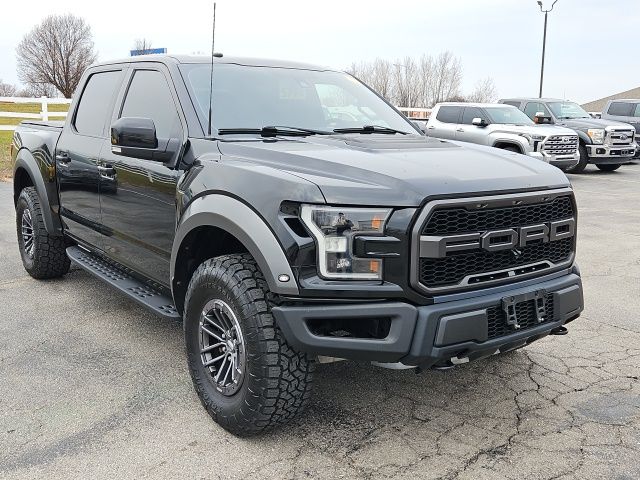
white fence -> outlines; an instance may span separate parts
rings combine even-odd
[[[431,108],[407,107],[397,107],[397,109],[403,113],[408,117],[414,119],[421,119],[425,120],[429,118],[431,114],[432,110]]]
[[[49,112],[49,105],[70,104],[72,100],[61,98],[48,98],[44,97],[38,98],[8,97],[0,97],[0,110],[2,109],[3,105],[7,103],[16,104],[40,104],[41,108],[39,113],[8,112],[0,111],[0,118],[23,119],[33,119],[37,120],[48,121],[50,116],[59,119],[67,117],[67,112]],[[0,125],[0,131],[15,131],[16,125]]]

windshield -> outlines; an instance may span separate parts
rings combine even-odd
[[[551,102],[547,104],[556,118],[561,119],[587,118],[591,118],[589,114],[577,104],[573,102]]]
[[[534,125],[534,122],[524,113],[515,107],[511,106],[505,106],[501,107],[487,107],[485,110],[490,118],[491,123],[500,124],[529,125]]]
[[[291,127],[328,132],[338,129],[370,126],[385,127],[412,134],[420,135],[406,119],[395,111],[374,93],[350,75],[340,72],[238,65],[234,64],[219,64],[214,67],[212,114],[212,130],[245,128],[258,129],[268,126]],[[192,99],[205,126],[208,121],[210,73],[210,66],[205,64],[184,64],[180,66]]]

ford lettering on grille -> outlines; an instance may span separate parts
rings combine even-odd
[[[444,258],[448,253],[480,249],[492,252],[517,249],[519,247],[526,247],[529,243],[542,241],[542,243],[551,242],[573,237],[575,233],[575,218],[516,228],[473,233],[469,234],[442,236],[422,236],[420,240],[420,258]]]
[[[571,190],[567,188],[544,192],[537,192],[464,199],[448,199],[436,200],[424,206],[412,234],[411,283],[419,290],[432,294],[438,294],[484,287],[541,276],[571,266],[575,253],[576,223],[576,211]]]

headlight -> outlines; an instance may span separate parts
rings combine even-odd
[[[385,222],[392,209],[370,208],[349,208],[303,205],[301,211],[301,219],[310,230],[315,238],[318,249],[318,259],[320,276],[330,279],[345,279],[378,280],[382,279],[382,259],[356,258],[353,254],[353,240],[355,236],[363,234],[383,234]]]
[[[528,141],[531,146],[534,146],[534,142],[538,142],[543,141],[546,137],[547,136],[541,135],[536,135],[538,134],[532,135],[524,133],[520,133],[519,135],[523,137]]]
[[[587,132],[588,135],[595,144],[603,144],[604,142],[605,134],[605,130],[603,129],[588,129]]]

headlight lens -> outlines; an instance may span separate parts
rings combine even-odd
[[[345,279],[378,280],[382,279],[382,259],[358,258],[353,256],[353,240],[355,236],[363,234],[383,234],[386,221],[392,209],[370,208],[349,208],[303,205],[301,211],[301,219],[310,230],[315,238],[319,255],[319,269],[321,276],[331,279]]]
[[[600,144],[604,143],[605,134],[605,130],[603,129],[588,129],[587,132],[588,135],[595,144]]]

